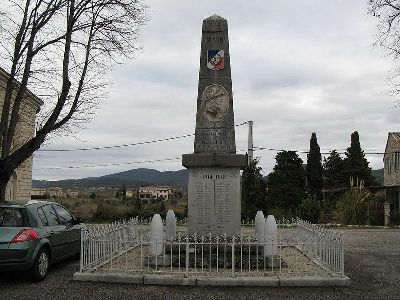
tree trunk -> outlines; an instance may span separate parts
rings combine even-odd
[[[5,162],[0,160],[0,204],[5,203],[6,201],[6,192],[7,184],[11,178],[12,174],[13,171],[9,171],[10,169],[6,167],[6,164],[4,163]]]
[[[1,181],[3,181],[1,177],[0,182],[0,205],[6,203],[6,198],[5,200],[6,194],[6,190],[8,180],[5,184]]]

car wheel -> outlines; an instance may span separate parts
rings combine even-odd
[[[32,279],[35,281],[42,281],[46,276],[48,271],[50,260],[49,254],[47,250],[48,249],[42,248],[39,252],[35,259],[34,265],[33,266],[31,270]]]

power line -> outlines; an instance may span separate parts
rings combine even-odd
[[[173,140],[190,137],[196,135],[193,133],[189,134],[186,134],[179,136],[165,138],[153,140],[139,142],[133,143],[116,145],[106,146],[101,146],[89,148],[64,149],[39,149],[38,152],[63,152],[84,151],[89,151],[96,150],[111,149],[127,147],[136,146],[155,143]],[[246,121],[239,124],[236,124],[235,127],[242,126],[248,123],[250,121]]]
[[[70,169],[91,168],[100,167],[106,167],[113,166],[128,165],[137,164],[148,163],[157,162],[170,161],[179,160],[182,158],[180,157],[176,157],[174,158],[156,159],[152,160],[138,161],[133,162],[117,163],[108,164],[92,165],[76,166],[56,167],[38,168],[34,170],[51,170]]]
[[[300,153],[307,154],[310,152],[306,150],[288,150],[273,148],[260,147],[254,146],[254,151],[256,151],[261,150],[278,152],[283,151],[292,151]],[[382,152],[364,152],[364,154],[369,155],[383,155],[386,153]],[[321,154],[330,154],[330,152],[321,152]],[[337,152],[340,154],[344,154],[346,152]]]
[[[91,168],[102,167],[119,166],[124,165],[128,165],[148,163],[159,162],[179,160],[182,158],[180,157],[176,157],[174,158],[157,159],[140,161],[118,163],[105,164],[93,165],[74,166],[56,167],[35,168],[35,170],[51,170],[72,169]],[[271,148],[259,147],[255,146],[253,151],[262,151],[264,150],[277,152],[282,151],[286,151],[281,149]],[[373,155],[382,155],[385,153],[381,152],[367,152],[364,154]],[[291,151],[302,153],[308,153],[308,151],[297,150],[293,150]],[[237,150],[237,152],[245,152],[248,150],[244,149],[240,149],[242,150]],[[321,154],[331,154],[328,152],[324,153],[323,151]]]

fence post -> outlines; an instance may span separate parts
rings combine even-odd
[[[231,249],[232,255],[231,253],[232,257],[232,277],[235,277],[235,253],[234,249],[235,245],[235,238],[236,237],[232,236],[232,244]]]
[[[83,271],[83,267],[84,253],[84,245],[83,240],[84,236],[83,232],[84,234],[84,230],[82,227],[81,232],[81,246],[80,263],[80,270],[81,274]]]
[[[186,236],[186,270],[185,277],[188,278],[189,272],[189,245],[188,236]]]
[[[342,276],[346,275],[344,273],[344,252],[343,239],[343,235],[344,234],[340,233],[341,249],[340,248],[341,253],[340,258],[341,262],[340,263],[340,271]]]

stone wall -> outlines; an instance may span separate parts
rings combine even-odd
[[[24,98],[23,102],[20,109],[20,119],[17,125],[12,147],[12,152],[28,140],[34,136],[35,132],[35,126],[36,112],[42,103],[40,99],[39,99],[29,92]],[[25,202],[31,198],[32,178],[32,157],[30,157],[22,163],[16,170],[13,175],[13,177],[8,184],[7,188],[6,199],[15,202]],[[7,74],[2,70],[0,70],[0,111],[2,111],[5,90],[7,78]]]
[[[395,152],[387,154],[386,153],[384,160],[384,186],[400,186],[400,152]]]

